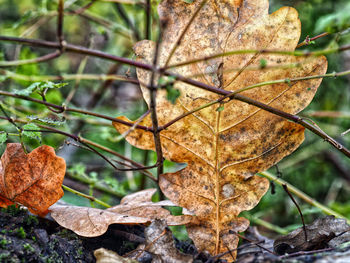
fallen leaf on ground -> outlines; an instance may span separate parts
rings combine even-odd
[[[138,261],[129,258],[125,258],[117,254],[116,252],[102,248],[101,248],[94,251],[94,255],[96,259],[96,263],[137,263]]]
[[[274,248],[275,252],[281,255],[288,253],[292,253],[302,251],[310,251],[324,248],[329,247],[329,242],[338,237],[350,231],[350,226],[347,224],[345,219],[340,219],[333,216],[326,216],[328,217],[316,219],[312,224],[306,226],[307,238],[309,239],[306,241],[303,227],[298,228],[287,235],[277,238],[274,243]],[[344,243],[350,240],[343,240]],[[350,237],[347,235],[348,239]]]
[[[200,110],[185,117],[160,132],[162,147],[165,158],[174,162],[187,163],[187,167],[175,173],[162,174],[158,182],[163,192],[171,201],[195,214],[201,224],[188,228],[189,234],[200,251],[207,250],[213,255],[236,249],[239,238],[228,231],[238,232],[243,231],[249,226],[249,220],[237,217],[241,211],[250,210],[257,204],[269,187],[268,180],[254,174],[267,169],[295,150],[304,140],[304,128],[283,118],[240,101],[232,100],[222,105],[215,105]],[[173,47],[177,47],[169,65],[234,50],[256,50],[269,49],[285,51],[294,51],[299,40],[301,27],[296,10],[285,6],[272,14],[268,14],[268,0],[207,1],[189,27],[181,42],[177,46],[177,40],[202,2],[197,0],[190,4],[176,0],[163,0],[159,6],[160,19],[166,22],[167,27],[163,31],[158,59],[160,67],[164,66]],[[185,76],[198,76],[192,79],[229,91],[236,91],[248,86],[267,81],[311,76],[326,73],[327,63],[325,56],[311,59],[258,52],[254,54],[242,54],[217,58],[170,69],[174,73]],[[280,110],[293,114],[298,113],[310,103],[322,79],[313,79],[290,83],[288,82],[264,86],[245,91],[241,94]],[[168,101],[166,89],[158,90],[156,99],[158,120],[160,126],[207,103],[219,99],[218,95],[178,81],[173,86],[181,92],[174,105]],[[154,150],[153,133],[136,128],[126,136],[127,141],[138,148]],[[152,64],[154,55],[155,43],[147,40],[136,43],[134,49],[139,62]],[[136,69],[140,83],[148,85],[151,79],[152,72],[140,69]],[[112,123],[121,135],[131,128],[120,123]],[[145,101],[150,105],[150,94],[148,88],[141,84]],[[153,127],[149,116],[138,124]],[[261,61],[268,66],[262,70]],[[299,65],[295,67],[283,67],[290,64]],[[120,117],[121,120],[130,121],[125,117]],[[233,260],[228,254],[225,259]]]
[[[245,238],[249,239],[251,241],[243,240],[240,244],[238,248],[236,263],[243,263],[264,262],[274,262],[278,260],[277,256],[267,251],[273,251],[273,240],[261,235],[256,227],[249,227],[244,234]],[[263,247],[268,250],[260,248]],[[255,245],[258,244],[259,246]]]
[[[47,213],[48,208],[63,196],[63,191],[61,187],[64,178],[66,166],[64,159],[55,155],[54,149],[50,146],[44,145],[37,148],[28,154],[24,153],[21,143],[9,143],[1,158],[0,167],[0,207],[6,207],[14,203],[18,203],[27,207],[32,213],[43,216]]]
[[[53,205],[50,209],[51,215],[57,223],[64,227],[73,231],[79,235],[87,237],[95,237],[103,234],[107,231],[109,224],[142,224],[149,223],[156,218],[165,219],[169,225],[182,225],[194,221],[194,217],[189,215],[175,216],[171,215],[169,211],[161,207],[164,206],[176,206],[168,201],[163,201],[155,203],[151,201],[152,196],[156,191],[156,189],[148,189],[125,196],[119,205],[104,210],[95,208],[71,206]]]
[[[152,263],[186,263],[193,262],[193,256],[184,254],[177,250],[175,246],[174,240],[171,231],[167,228],[167,224],[165,220],[161,220],[155,219],[145,230],[145,236],[146,240],[145,244],[142,244],[137,247],[137,249],[129,256],[142,262],[143,262],[142,258],[147,258],[147,253],[151,253],[152,257]]]

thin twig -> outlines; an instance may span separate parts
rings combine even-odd
[[[311,42],[323,37],[327,36],[331,33],[327,32],[323,32],[325,33],[322,33],[316,36],[311,38],[308,35],[306,38],[303,42],[299,43],[296,48],[299,48],[305,45],[309,45]]]
[[[322,249],[309,251],[301,251],[293,253],[280,256],[279,259],[283,259],[293,257],[304,255],[314,254],[318,253],[327,252],[334,250],[336,248],[326,248]]]
[[[57,50],[58,51],[55,51],[46,55],[45,55],[31,59],[18,60],[8,61],[0,61],[0,68],[3,67],[8,67],[24,65],[30,64],[34,64],[48,61],[56,58],[60,56],[61,55],[61,51]]]
[[[341,133],[341,136],[344,136],[350,132],[350,129],[346,130],[345,132]]]
[[[38,127],[42,128],[47,130],[25,130],[23,131],[43,132],[49,132],[63,135],[64,136],[71,138],[87,147],[88,149],[98,155],[112,166],[114,169],[119,170],[119,168],[114,165],[109,159],[99,152],[92,147],[85,141],[80,137],[73,134],[68,133],[49,126],[43,125],[38,124]],[[15,126],[18,127],[15,123],[16,121],[20,122],[18,120],[14,120],[10,118],[7,116],[4,117],[0,116],[0,119],[4,119],[14,123]],[[156,181],[156,179],[146,173],[145,173],[151,180]],[[0,107],[1,110],[3,108],[1,107]],[[19,130],[22,131],[23,129]],[[140,166],[144,167],[141,165],[140,165]]]
[[[10,117],[4,109],[1,102],[0,103],[0,108],[2,112],[2,113],[6,116],[2,118],[5,119],[11,123],[16,129],[18,131],[18,135],[20,140],[20,143],[24,152],[27,153],[27,150],[24,144],[22,139],[22,135],[23,129],[16,124],[15,120]]]
[[[88,185],[89,185],[93,184],[95,189],[96,189],[103,192],[117,197],[120,198],[124,197],[125,196],[121,193],[114,191],[112,188],[105,185],[99,182],[95,182],[95,181],[87,177],[78,176],[67,172],[66,176],[67,176],[75,180],[85,184]]]
[[[259,241],[257,242],[243,236],[231,230],[228,231],[230,232],[228,233],[233,234],[237,236],[242,239],[246,240],[252,244],[257,246],[263,250],[264,250],[271,254],[276,255],[274,252],[269,249],[268,249],[264,247],[259,244],[260,243]]]
[[[57,36],[60,46],[61,49],[65,48],[64,47],[64,41],[63,30],[64,12],[64,0],[59,0],[58,3],[58,13],[57,32]]]
[[[137,42],[138,41],[141,40],[139,32],[137,27],[135,27],[134,23],[131,21],[129,17],[125,11],[124,7],[119,3],[115,3],[114,5],[117,11],[122,19],[132,31],[133,32],[133,36]]]
[[[79,196],[80,196],[89,200],[93,202],[95,202],[107,208],[108,208],[112,207],[108,204],[98,199],[93,196],[88,195],[80,192],[65,185],[62,185],[62,188],[67,191]]]
[[[317,51],[294,51],[262,50],[236,50],[204,57],[199,59],[191,60],[181,63],[172,65],[168,68],[172,68],[187,65],[204,61],[206,61],[220,57],[243,54],[253,54],[257,53],[266,54],[274,54],[305,57],[326,55],[340,52],[345,51],[350,49],[350,44],[336,48]],[[80,46],[73,45],[67,43],[65,46],[65,51],[70,52],[89,55],[123,63],[125,64],[152,71],[153,69],[152,65],[150,65],[129,59],[122,57],[116,56],[99,51],[90,49]],[[53,42],[37,39],[31,39],[15,37],[5,36],[0,36],[0,41],[5,41],[16,42],[27,45],[50,48],[53,49],[59,49],[60,47],[59,43]],[[159,69],[160,74],[166,69]],[[168,72],[168,76],[172,74]]]
[[[252,50],[235,50],[211,55],[186,61],[173,64],[165,68],[165,67],[159,70],[167,70],[173,68],[181,67],[205,61],[209,61],[213,59],[235,55],[250,54],[273,54],[278,55],[293,56],[308,57],[312,56],[316,57],[340,52],[345,51],[350,49],[350,44],[335,48],[333,48],[324,50],[314,51],[282,51],[270,49]]]
[[[245,102],[272,113],[300,124],[322,138],[350,158],[350,151],[322,131],[302,119],[301,117],[287,113],[260,102],[254,100],[240,94],[236,94],[230,98]],[[143,69],[156,71],[153,66],[136,61],[111,55],[106,53],[77,46],[66,44],[65,47],[66,51],[95,56],[110,60],[117,61]],[[167,76],[173,76],[177,80],[220,95],[227,95],[231,93],[230,91],[223,90],[198,81],[186,78],[182,76],[173,74],[169,72],[159,70],[159,72]],[[273,53],[305,56],[329,54],[350,49],[350,45],[346,45],[339,48],[313,52],[300,52],[270,51],[264,50],[258,52],[262,53]],[[21,38],[0,36],[0,40],[6,41],[19,42],[25,44],[34,45],[51,48],[60,48],[56,43],[47,41],[26,39]],[[248,52],[255,53],[258,51],[246,50],[241,51],[234,51],[237,53],[241,53]],[[126,124],[130,126],[130,123]]]
[[[0,104],[0,109],[5,116],[5,119],[11,123],[15,127],[17,131],[21,132],[22,130],[22,128],[18,126],[14,120],[9,116],[3,107],[1,101]]]
[[[157,179],[159,183],[159,180],[160,176],[163,172],[163,157],[162,146],[160,138],[160,133],[158,129],[157,104],[156,106],[157,89],[158,83],[157,85],[153,82],[155,82],[156,72],[152,71],[150,82],[148,87],[150,92],[150,104],[149,108],[150,108],[154,140],[156,153],[157,155]],[[159,29],[159,33],[156,45],[153,61],[153,69],[154,67],[155,69],[158,64],[158,60],[160,44],[162,36],[162,31],[164,27],[164,23],[163,25],[162,21]]]
[[[303,230],[305,239],[305,242],[308,242],[307,232],[305,223],[304,218],[304,217],[300,208],[298,204],[292,195],[289,191],[287,186],[286,184],[282,184],[282,186],[283,188],[290,198],[295,205],[300,215],[302,222],[303,226]]]
[[[47,102],[37,99],[26,96],[14,94],[4,91],[0,91],[0,95],[26,100],[45,105],[46,106],[56,109],[63,113],[64,112],[73,112],[96,117],[108,120],[126,125],[131,127],[135,124],[128,122],[124,121],[117,118],[110,117],[105,115],[88,111],[78,109],[70,108],[62,106]],[[135,126],[139,129],[140,129],[148,131],[152,131],[153,129],[149,127],[139,125]]]
[[[104,146],[98,144],[87,139],[80,137],[79,137],[81,141],[82,141],[93,146],[116,156],[130,163],[136,167],[143,168],[141,167],[145,167],[143,165],[136,162],[130,159],[129,159],[122,155]],[[145,171],[141,170],[140,172],[145,175],[153,181],[156,182],[156,180],[153,176],[149,171]]]
[[[349,225],[350,223],[350,219],[349,219],[333,210],[323,205],[300,190],[282,179],[277,177],[271,173],[264,171],[266,172],[260,172],[259,174],[269,179],[270,180],[274,180],[275,183],[282,186],[283,184],[287,185],[289,191],[294,194],[307,203],[313,206],[318,208],[324,213],[328,215],[332,215],[338,218],[342,218],[346,220]]]
[[[151,11],[151,0],[146,0],[145,11],[145,38],[150,40],[151,38],[151,18],[152,20]]]
[[[342,76],[350,74],[350,71],[344,71],[344,72],[324,74],[324,75],[302,77],[293,79],[287,79],[271,81],[255,84],[233,92],[215,88],[209,85],[193,80],[184,78],[178,75],[176,79],[195,86],[197,87],[201,86],[203,89],[224,95],[224,96],[213,102],[211,102],[184,114],[178,117],[166,124],[158,128],[163,129],[168,127],[173,124],[180,119],[186,117],[194,112],[210,106],[222,102],[225,98],[234,99],[245,102],[252,105],[274,114],[290,120],[303,126],[322,138],[348,157],[350,157],[350,151],[341,144],[332,138],[319,128],[312,124],[306,121],[302,118],[297,115],[291,114],[272,107],[267,104],[261,103],[238,93],[257,87],[279,83],[287,83],[299,81],[304,80],[308,80],[318,78],[331,77],[338,76]]]
[[[88,9],[95,3],[96,3],[96,0],[91,0],[89,3],[74,11],[73,12],[74,14],[79,15],[83,13]]]
[[[42,76],[34,75],[26,75],[15,73],[11,71],[5,70],[0,70],[0,75],[2,75],[9,78],[18,80],[22,80],[34,82],[47,81],[57,81],[80,80],[91,80],[108,81],[109,84],[113,81],[123,81],[132,83],[139,84],[138,80],[124,75],[118,75],[110,73],[106,74],[73,74],[51,75],[40,75]],[[8,62],[13,62],[12,60]],[[116,63],[112,65],[117,65]],[[1,60],[0,63],[1,65]]]

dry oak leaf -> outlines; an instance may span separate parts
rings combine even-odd
[[[86,207],[53,205],[50,209],[51,215],[57,223],[64,227],[73,231],[79,235],[87,237],[95,237],[103,234],[107,231],[109,224],[143,224],[148,223],[157,218],[162,219],[166,219],[168,225],[181,225],[190,223],[193,219],[191,215],[177,216],[171,215],[169,211],[161,207],[164,206],[175,206],[170,201],[152,202],[152,196],[156,191],[156,189],[148,189],[125,196],[119,205],[103,210],[101,209]]]
[[[24,153],[21,143],[9,143],[1,158],[0,167],[0,206],[5,207],[14,203],[18,203],[27,207],[32,213],[43,216],[48,212],[47,209],[64,195],[63,191],[61,187],[64,178],[66,167],[64,159],[55,155],[55,151],[52,147],[45,145],[38,147],[28,154]]]
[[[163,152],[166,159],[181,163],[187,163],[187,167],[175,173],[170,173],[161,175],[159,184],[165,195],[176,204],[189,210],[197,216],[200,225],[188,227],[189,234],[199,250],[205,250],[215,255],[237,247],[238,238],[228,231],[243,231],[248,227],[249,221],[238,216],[241,211],[252,209],[266,192],[269,186],[268,180],[254,174],[267,169],[295,150],[304,140],[304,127],[243,102],[232,100],[225,104],[222,111],[215,105],[200,110],[176,122],[160,133]],[[268,0],[209,0],[199,12],[182,39],[170,61],[170,65],[234,50],[255,50],[270,49],[284,51],[294,51],[300,36],[301,26],[297,11],[289,7],[283,7],[274,13],[268,14]],[[198,81],[229,91],[235,91],[260,82],[325,74],[327,67],[326,57],[304,58],[258,52],[254,54],[242,54],[206,60],[198,63],[170,69],[172,73],[190,77]],[[245,91],[241,94],[291,114],[296,114],[309,104],[321,82],[320,78],[298,82],[269,85]],[[162,37],[158,59],[159,68],[164,66],[171,50],[201,3],[197,0],[190,4],[176,0],[163,0],[159,6],[160,19],[167,21]],[[166,90],[157,90],[157,112],[159,125],[163,125],[181,115],[219,98],[218,95],[178,81],[173,87],[182,92],[175,105],[166,100]],[[154,149],[153,134],[137,128],[126,137],[128,142],[137,147],[144,149]],[[139,61],[152,65],[156,43],[147,40],[136,43],[134,49]],[[149,84],[152,73],[138,68],[137,73],[140,83]],[[123,133],[129,130],[129,127],[119,123],[113,123],[118,132]],[[149,89],[141,85],[145,100],[149,104]],[[149,116],[138,124],[151,127],[152,123]],[[268,68],[261,69],[260,62],[263,58],[267,62]],[[290,64],[299,65],[295,67],[283,67]],[[124,116],[119,119],[130,121]]]

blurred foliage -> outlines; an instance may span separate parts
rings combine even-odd
[[[102,159],[84,148],[77,147],[75,143],[65,143],[66,137],[55,133],[40,133],[35,131],[39,124],[49,125],[63,131],[78,135],[109,148],[129,158],[146,165],[153,165],[156,160],[155,154],[128,146],[123,139],[118,141],[118,135],[110,122],[79,114],[56,113],[40,104],[8,97],[1,97],[1,103],[8,115],[31,123],[21,127],[32,131],[25,132],[23,140],[28,150],[42,144],[52,145],[67,161],[68,167],[67,178],[79,185],[79,190],[97,197],[113,205],[118,203],[119,197],[138,188],[156,187],[153,183],[138,172],[117,172]],[[75,0],[65,0],[64,36],[67,42],[84,46],[119,56],[134,58],[132,47],[136,41],[146,38],[145,12],[143,6],[94,1],[88,9],[78,14],[91,1]],[[349,160],[337,152],[329,145],[310,132],[306,132],[306,139],[303,145],[293,154],[284,159],[278,166],[284,179],[316,199],[350,218],[350,169]],[[134,120],[146,111],[142,96],[136,85],[115,81],[105,90],[102,81],[88,80],[74,80],[57,82],[58,88],[46,90],[48,83],[36,83],[21,79],[14,80],[0,75],[0,89],[15,93],[21,92],[34,98],[43,99],[38,93],[45,91],[45,99],[50,103],[85,109],[111,116],[125,115]],[[348,0],[320,0],[294,1],[270,0],[272,12],[285,5],[293,6],[298,10],[302,25],[302,33],[300,41],[324,32],[332,33],[301,48],[303,50],[320,50],[350,43],[350,4]],[[57,1],[41,0],[0,0],[0,34],[3,35],[56,41]],[[58,58],[44,63],[31,64],[7,68],[12,72],[29,76],[73,74],[82,73],[89,74],[105,74],[114,66],[112,62],[96,58],[73,54],[64,54]],[[255,209],[247,213],[291,230],[301,222],[296,208],[282,188],[276,185],[276,193],[269,192]],[[302,114],[315,111],[349,112],[350,92],[349,77],[324,79],[314,100]],[[33,59],[53,51],[41,48],[18,45],[7,42],[0,42],[0,60]],[[340,134],[350,127],[350,118],[313,118],[323,130],[350,148],[350,134],[341,137]],[[350,70],[350,52],[328,55],[329,68],[327,72]],[[18,132],[15,127],[5,120],[0,120],[0,150],[4,150],[4,141],[17,142],[20,138],[12,134]],[[298,200],[308,222],[321,215],[320,211]],[[157,37],[157,17],[156,8],[158,1],[152,1],[152,38]],[[116,73],[135,77],[135,69],[125,65],[117,65]],[[90,202],[67,193],[63,200],[80,205],[90,205]],[[169,101],[175,101],[179,94],[166,79],[163,85],[167,87]],[[165,171],[175,170],[184,166],[165,161]],[[103,182],[108,192],[95,189],[98,182]],[[104,151],[105,156],[113,160],[123,161]],[[102,90],[104,94],[96,101],[92,98]],[[184,237],[185,229],[178,229],[179,236]],[[269,170],[276,174],[276,167]],[[332,153],[333,159],[327,158]]]

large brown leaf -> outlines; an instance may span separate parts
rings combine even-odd
[[[238,238],[228,231],[244,231],[249,223],[247,219],[237,217],[240,212],[254,208],[269,187],[268,181],[253,174],[267,169],[292,152],[301,144],[304,138],[304,127],[245,103],[235,100],[225,104],[223,111],[217,111],[218,105],[211,106],[188,116],[182,119],[160,133],[164,156],[171,161],[187,163],[187,167],[175,173],[165,174],[160,177],[160,187],[167,197],[175,203],[193,212],[202,223],[198,226],[189,227],[188,231],[199,250],[208,250],[212,255],[236,248]],[[268,14],[268,0],[262,0],[209,0],[192,23],[170,61],[170,65],[227,51],[251,49],[255,50],[270,49],[288,51],[294,51],[300,36],[300,23],[296,9],[285,6],[272,14]],[[174,73],[187,76],[196,75],[197,80],[224,90],[234,91],[260,82],[322,74],[326,71],[327,63],[325,56],[312,59],[261,53],[246,54],[224,57],[172,69]],[[320,79],[264,86],[242,92],[246,96],[292,114],[298,113],[310,103],[321,80]],[[163,66],[173,46],[200,4],[198,0],[191,4],[176,0],[163,0],[159,7],[160,18],[167,21],[159,56],[159,66]],[[181,91],[181,95],[174,106],[166,100],[165,90],[158,91],[157,100],[157,110],[159,125],[163,125],[176,117],[211,101],[218,99],[219,95],[177,81],[174,86]],[[127,136],[128,142],[142,149],[154,149],[153,134],[142,130],[135,130]],[[152,41],[140,41],[134,48],[139,61],[151,64],[153,60],[155,45]],[[141,83],[149,83],[151,76],[149,71],[138,69],[137,74]],[[130,128],[118,123],[113,124],[121,134]],[[148,88],[141,86],[145,99],[149,104],[149,93]],[[266,61],[269,69],[258,69],[262,58]],[[139,123],[151,127],[150,117]],[[281,65],[299,63],[299,67],[287,68]],[[233,72],[229,69],[241,69]]]
[[[0,206],[5,207],[11,204],[16,203],[24,205],[34,214],[43,215],[47,214],[47,208],[53,204],[63,196],[63,191],[61,186],[64,178],[66,167],[64,159],[55,155],[54,149],[50,146],[44,145],[37,148],[27,155],[24,151],[21,144],[17,143],[9,143],[1,158],[0,165]]]

